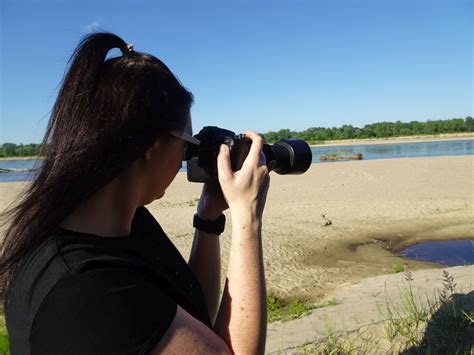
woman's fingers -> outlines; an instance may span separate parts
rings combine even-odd
[[[246,135],[252,142],[249,152],[240,170],[236,172],[232,172],[230,157],[230,152],[227,145],[222,145],[217,158],[218,176],[224,197],[231,209],[235,208],[243,210],[255,209],[260,217],[265,204],[266,192],[268,188],[268,169],[265,156],[262,151],[263,139],[257,134],[253,132],[247,132]],[[254,204],[255,200],[259,201],[258,206]]]
[[[232,177],[232,172],[230,158],[230,154],[228,146],[224,144],[220,145],[220,150],[217,159],[218,175],[219,181],[227,181],[231,179]]]
[[[258,165],[260,158],[260,154],[262,150],[263,145],[263,141],[262,137],[257,134],[257,133],[249,131],[250,132],[245,132],[245,136],[253,141],[251,145],[250,150],[244,162],[242,167],[249,166],[254,166]]]

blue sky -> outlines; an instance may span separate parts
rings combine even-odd
[[[384,1],[342,1],[267,0],[179,1],[44,1],[0,0],[0,106],[0,142],[27,143],[41,141],[68,60],[80,38],[91,31],[106,30],[117,34],[139,51],[151,53],[164,61],[196,97],[192,112],[195,131],[206,125],[216,125],[239,132],[247,130],[262,132],[284,128],[299,130],[317,126],[329,127],[350,124],[357,126],[380,121],[424,121],[473,115],[473,6],[471,1]]]

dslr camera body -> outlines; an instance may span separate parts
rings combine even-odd
[[[194,137],[200,140],[200,145],[189,144],[186,148],[184,160],[187,162],[187,175],[188,181],[195,182],[206,182],[218,179],[217,168],[217,157],[221,143],[229,146],[231,165],[233,171],[239,171],[243,163],[249,152],[252,141],[243,134],[236,134],[229,130],[213,126],[206,126]],[[308,170],[312,161],[312,153],[310,147],[304,140],[298,139],[281,140],[272,145],[264,144],[262,149],[266,159],[267,165],[274,160],[275,164],[272,170],[281,175],[290,174],[302,174]]]

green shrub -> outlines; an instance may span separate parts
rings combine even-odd
[[[285,321],[301,317],[309,314],[312,309],[327,307],[337,305],[342,302],[336,299],[332,299],[322,303],[318,304],[314,304],[295,298],[288,302],[270,294],[267,298],[267,309],[268,317],[267,315],[268,322],[273,322],[279,320]]]
[[[397,262],[392,265],[392,266],[394,273],[400,273],[404,271],[404,267],[403,263],[399,262]]]
[[[275,296],[270,295],[268,296],[267,297],[267,308],[269,312],[274,312],[283,307],[284,306],[284,302],[283,302]]]
[[[289,319],[292,319],[301,317],[309,314],[310,310],[314,308],[314,306],[311,306],[306,303],[302,301],[297,299],[294,299],[289,303],[288,308],[288,315]]]

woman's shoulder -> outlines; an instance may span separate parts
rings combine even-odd
[[[6,308],[6,314],[11,346],[18,353],[78,353],[95,353],[113,349],[120,353],[123,348],[128,353],[144,353],[161,338],[171,322],[176,311],[176,303],[163,292],[164,284],[148,273],[123,263],[111,262],[106,263],[103,259],[89,260],[89,267],[66,272],[54,272],[46,270],[36,273],[30,271],[35,280],[32,284],[27,280],[22,280],[13,287]]]
[[[66,229],[59,226],[54,227],[43,239],[41,243],[34,247],[20,262],[11,281],[9,289],[21,288],[23,294],[25,290],[33,291],[39,283],[54,284],[57,280],[96,268],[111,266],[123,267],[128,265],[143,266],[149,263],[148,256],[156,255],[158,248],[160,253],[167,253],[172,246],[158,223],[145,207],[138,207],[132,223],[132,230],[130,236],[114,237],[104,237],[90,233],[85,233]]]
[[[185,262],[164,233],[159,224],[145,207],[139,207],[133,220],[132,233],[127,237],[102,237],[97,235],[68,230],[60,227],[55,227],[44,237],[42,242],[29,252],[21,261],[15,271],[7,290],[7,299],[14,303],[16,309],[25,309],[28,313],[35,312],[41,301],[58,281],[96,269],[111,268],[138,270],[140,273],[152,275],[159,282],[166,282],[170,275],[184,268]]]
[[[58,226],[54,228],[44,237],[42,241],[23,257],[15,271],[8,287],[6,298],[15,303],[16,308],[29,309],[40,302],[58,281],[90,270],[107,267],[146,267],[146,263],[142,256],[143,250],[151,246],[144,247],[142,242],[135,234],[128,237],[103,237],[96,235],[68,230]],[[151,223],[149,213],[145,208],[141,208],[139,212],[140,218]],[[138,221],[137,226],[141,225],[142,221]]]
[[[170,298],[146,275],[134,270],[111,267],[91,270],[60,281],[46,297],[34,319],[30,333],[30,344],[35,353],[148,353],[164,334],[175,316],[177,306],[175,301]]]

